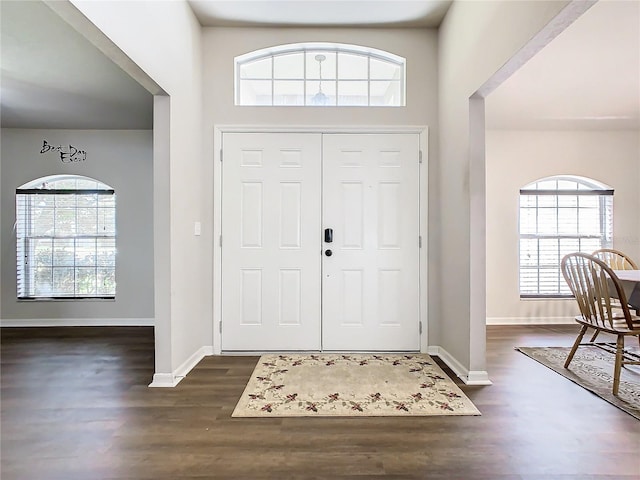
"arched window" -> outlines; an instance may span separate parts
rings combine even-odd
[[[116,259],[116,210],[114,189],[92,178],[70,175],[55,175],[37,179],[23,185],[16,190],[17,281],[17,296],[21,299],[96,298],[114,298],[116,291],[115,273]]]
[[[588,253],[600,248],[608,248],[612,247],[613,225],[613,189],[594,180],[575,176],[553,176],[533,182],[520,190],[519,226],[519,284],[521,297],[557,297],[572,296],[560,270],[560,263],[564,255],[578,251]]]
[[[251,52],[235,58],[235,105],[306,106],[405,106],[405,59],[388,52],[354,45],[321,43],[305,43],[284,45]]]

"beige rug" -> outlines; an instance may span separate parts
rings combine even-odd
[[[613,374],[615,357],[612,353],[606,352],[599,348],[590,346],[580,346],[567,370],[563,366],[570,349],[569,347],[520,347],[516,349],[545,366],[556,372],[640,420],[640,366],[630,365],[622,368],[618,397],[612,394]]]
[[[270,354],[261,357],[233,413],[232,417],[287,417],[310,416],[419,416],[442,415],[480,415],[479,411],[460,389],[442,370],[429,355],[421,354]]]

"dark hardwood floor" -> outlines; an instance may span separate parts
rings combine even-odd
[[[468,387],[458,383],[480,410],[483,416],[447,417],[232,419],[231,413],[255,365],[257,357],[207,357],[174,389],[148,389],[153,372],[153,331],[149,328],[63,328],[29,329],[7,328],[1,330],[1,479],[6,480],[81,480],[278,479],[433,479],[539,480],[640,479],[640,422],[629,415],[518,352],[514,346],[571,345],[578,326],[525,326],[521,327],[488,327],[488,367],[493,386]]]

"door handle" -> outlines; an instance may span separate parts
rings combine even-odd
[[[332,243],[333,241],[333,229],[329,228],[328,228],[324,230],[324,241],[327,243]]]

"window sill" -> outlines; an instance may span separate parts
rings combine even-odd
[[[23,302],[27,303],[34,302],[100,302],[111,302],[117,299],[114,297],[30,297],[28,298],[17,298],[17,301],[21,303]]]
[[[562,296],[558,295],[549,296],[541,295],[520,295],[519,299],[523,301],[538,301],[542,300],[544,301],[571,300],[575,299],[573,295],[566,295]]]

